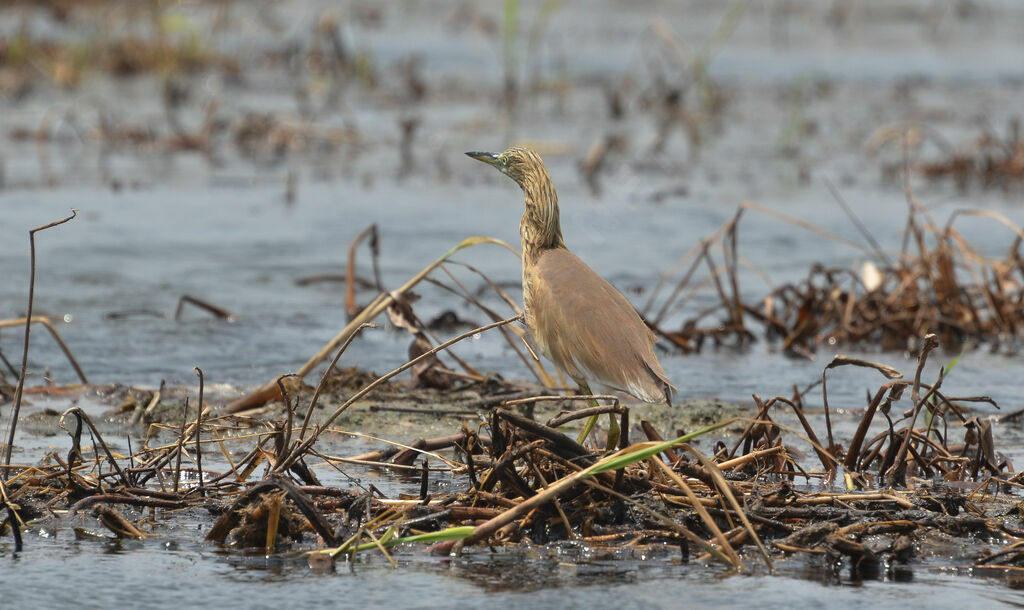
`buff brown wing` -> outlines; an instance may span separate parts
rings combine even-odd
[[[566,249],[559,248],[543,251],[536,263],[536,284],[532,292],[533,332],[539,347],[555,364],[576,380],[591,380],[629,393],[646,402],[659,403],[668,401],[673,388],[653,350],[654,337],[626,298],[580,259]]]

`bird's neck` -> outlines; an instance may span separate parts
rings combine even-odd
[[[565,248],[560,226],[558,200],[556,192],[550,178],[544,176],[542,180],[523,185],[525,208],[520,229],[524,264],[534,263],[543,251],[556,248]]]

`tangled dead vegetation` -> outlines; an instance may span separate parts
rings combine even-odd
[[[393,562],[394,547],[455,554],[480,543],[496,547],[569,541],[603,552],[642,552],[647,556],[681,556],[686,561],[723,564],[740,571],[760,562],[769,567],[794,555],[823,558],[834,567],[842,557],[857,573],[870,574],[926,557],[940,540],[960,540],[974,566],[1014,573],[1024,570],[1020,492],[1024,481],[994,444],[991,421],[972,414],[971,404],[986,397],[952,397],[942,391],[943,374],[928,384],[920,373],[938,340],[926,336],[913,380],[885,365],[838,356],[822,373],[844,366],[870,367],[885,376],[851,439],[833,438],[827,384],[823,382],[824,426],[812,424],[800,397],[755,398],[756,412],[666,441],[651,422],[630,422],[630,410],[611,396],[605,406],[554,413],[545,423],[522,414],[523,405],[546,401],[544,396],[506,400],[491,408],[481,407],[450,434],[345,457],[327,455],[316,438],[350,433],[332,424],[338,412],[313,426],[308,413],[291,406],[283,419],[258,421],[239,416],[216,416],[202,403],[187,411],[180,424],[152,424],[142,447],[126,456],[111,449],[87,414],[76,406],[61,415],[61,425],[73,438],[67,455],[52,453],[40,464],[7,466],[2,498],[8,514],[4,532],[21,544],[22,530],[45,522],[107,528],[115,537],[142,537],[159,530],[180,512],[204,509],[218,516],[206,539],[233,547],[303,552],[311,565],[320,569],[361,552],[380,552]],[[360,484],[323,486],[316,472],[354,468],[392,470],[407,480],[408,493],[389,496]],[[603,447],[596,433],[581,444],[564,430],[597,411],[616,417],[623,433],[617,447]],[[430,493],[432,479],[449,480],[448,491]],[[743,432],[722,437],[721,430],[731,425]],[[219,471],[202,467],[204,460],[224,465]]]
[[[934,333],[945,348],[959,350],[963,345],[986,344],[995,351],[1017,352],[1024,336],[1024,264],[1020,250],[1024,231],[996,211],[962,210],[953,213],[942,226],[921,206],[912,200],[900,250],[893,258],[867,233],[868,248],[751,203],[743,204],[735,216],[713,235],[689,252],[663,279],[648,301],[647,318],[654,329],[684,351],[698,351],[708,341],[741,345],[754,341],[759,334],[791,354],[808,355],[822,345],[877,346],[889,350],[919,350],[918,338]],[[864,250],[868,258],[859,268],[812,265],[804,280],[776,286],[758,301],[747,298],[752,291],[741,285],[739,266],[749,263],[741,258],[737,244],[738,223],[746,210],[764,213]],[[969,242],[954,226],[957,220],[966,216],[982,217],[1003,225],[1011,235],[1006,253],[1001,258],[985,255],[982,248]],[[664,321],[695,297],[710,292],[718,302],[687,318],[678,330],[667,330]],[[656,311],[654,305],[668,279],[687,263],[686,271]],[[703,281],[696,272],[704,265],[709,270]],[[720,249],[725,262],[716,262],[714,249]]]
[[[955,146],[935,130],[923,125],[899,126],[888,126],[877,129],[868,140],[867,149],[869,153],[875,153],[888,142],[902,141],[904,148],[918,150],[927,142],[934,144],[942,154],[939,159],[917,162],[911,166],[912,171],[931,180],[952,180],[962,191],[973,185],[988,189],[992,188],[1013,189],[1019,186],[1024,178],[1024,139],[1020,138],[1020,117],[1013,117],[1009,121],[1004,134],[999,134],[990,125],[986,125],[982,132],[966,145]],[[883,176],[895,177],[901,174],[905,163],[894,163],[883,166]]]

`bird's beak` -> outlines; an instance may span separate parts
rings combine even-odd
[[[490,165],[501,170],[501,162],[498,156],[494,153],[480,152],[467,152],[466,155],[472,158]]]

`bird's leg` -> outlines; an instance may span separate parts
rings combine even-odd
[[[608,437],[606,443],[606,449],[611,450],[617,445],[621,434],[621,431],[614,413],[609,413],[609,422]],[[583,444],[587,437],[593,429],[598,419],[598,415],[592,415],[586,422],[582,431],[577,439],[578,443]],[[579,387],[581,392],[586,395],[591,395],[593,394],[588,384],[583,380],[578,380]],[[589,407],[598,407],[599,403],[594,398],[588,398],[587,400]]]

